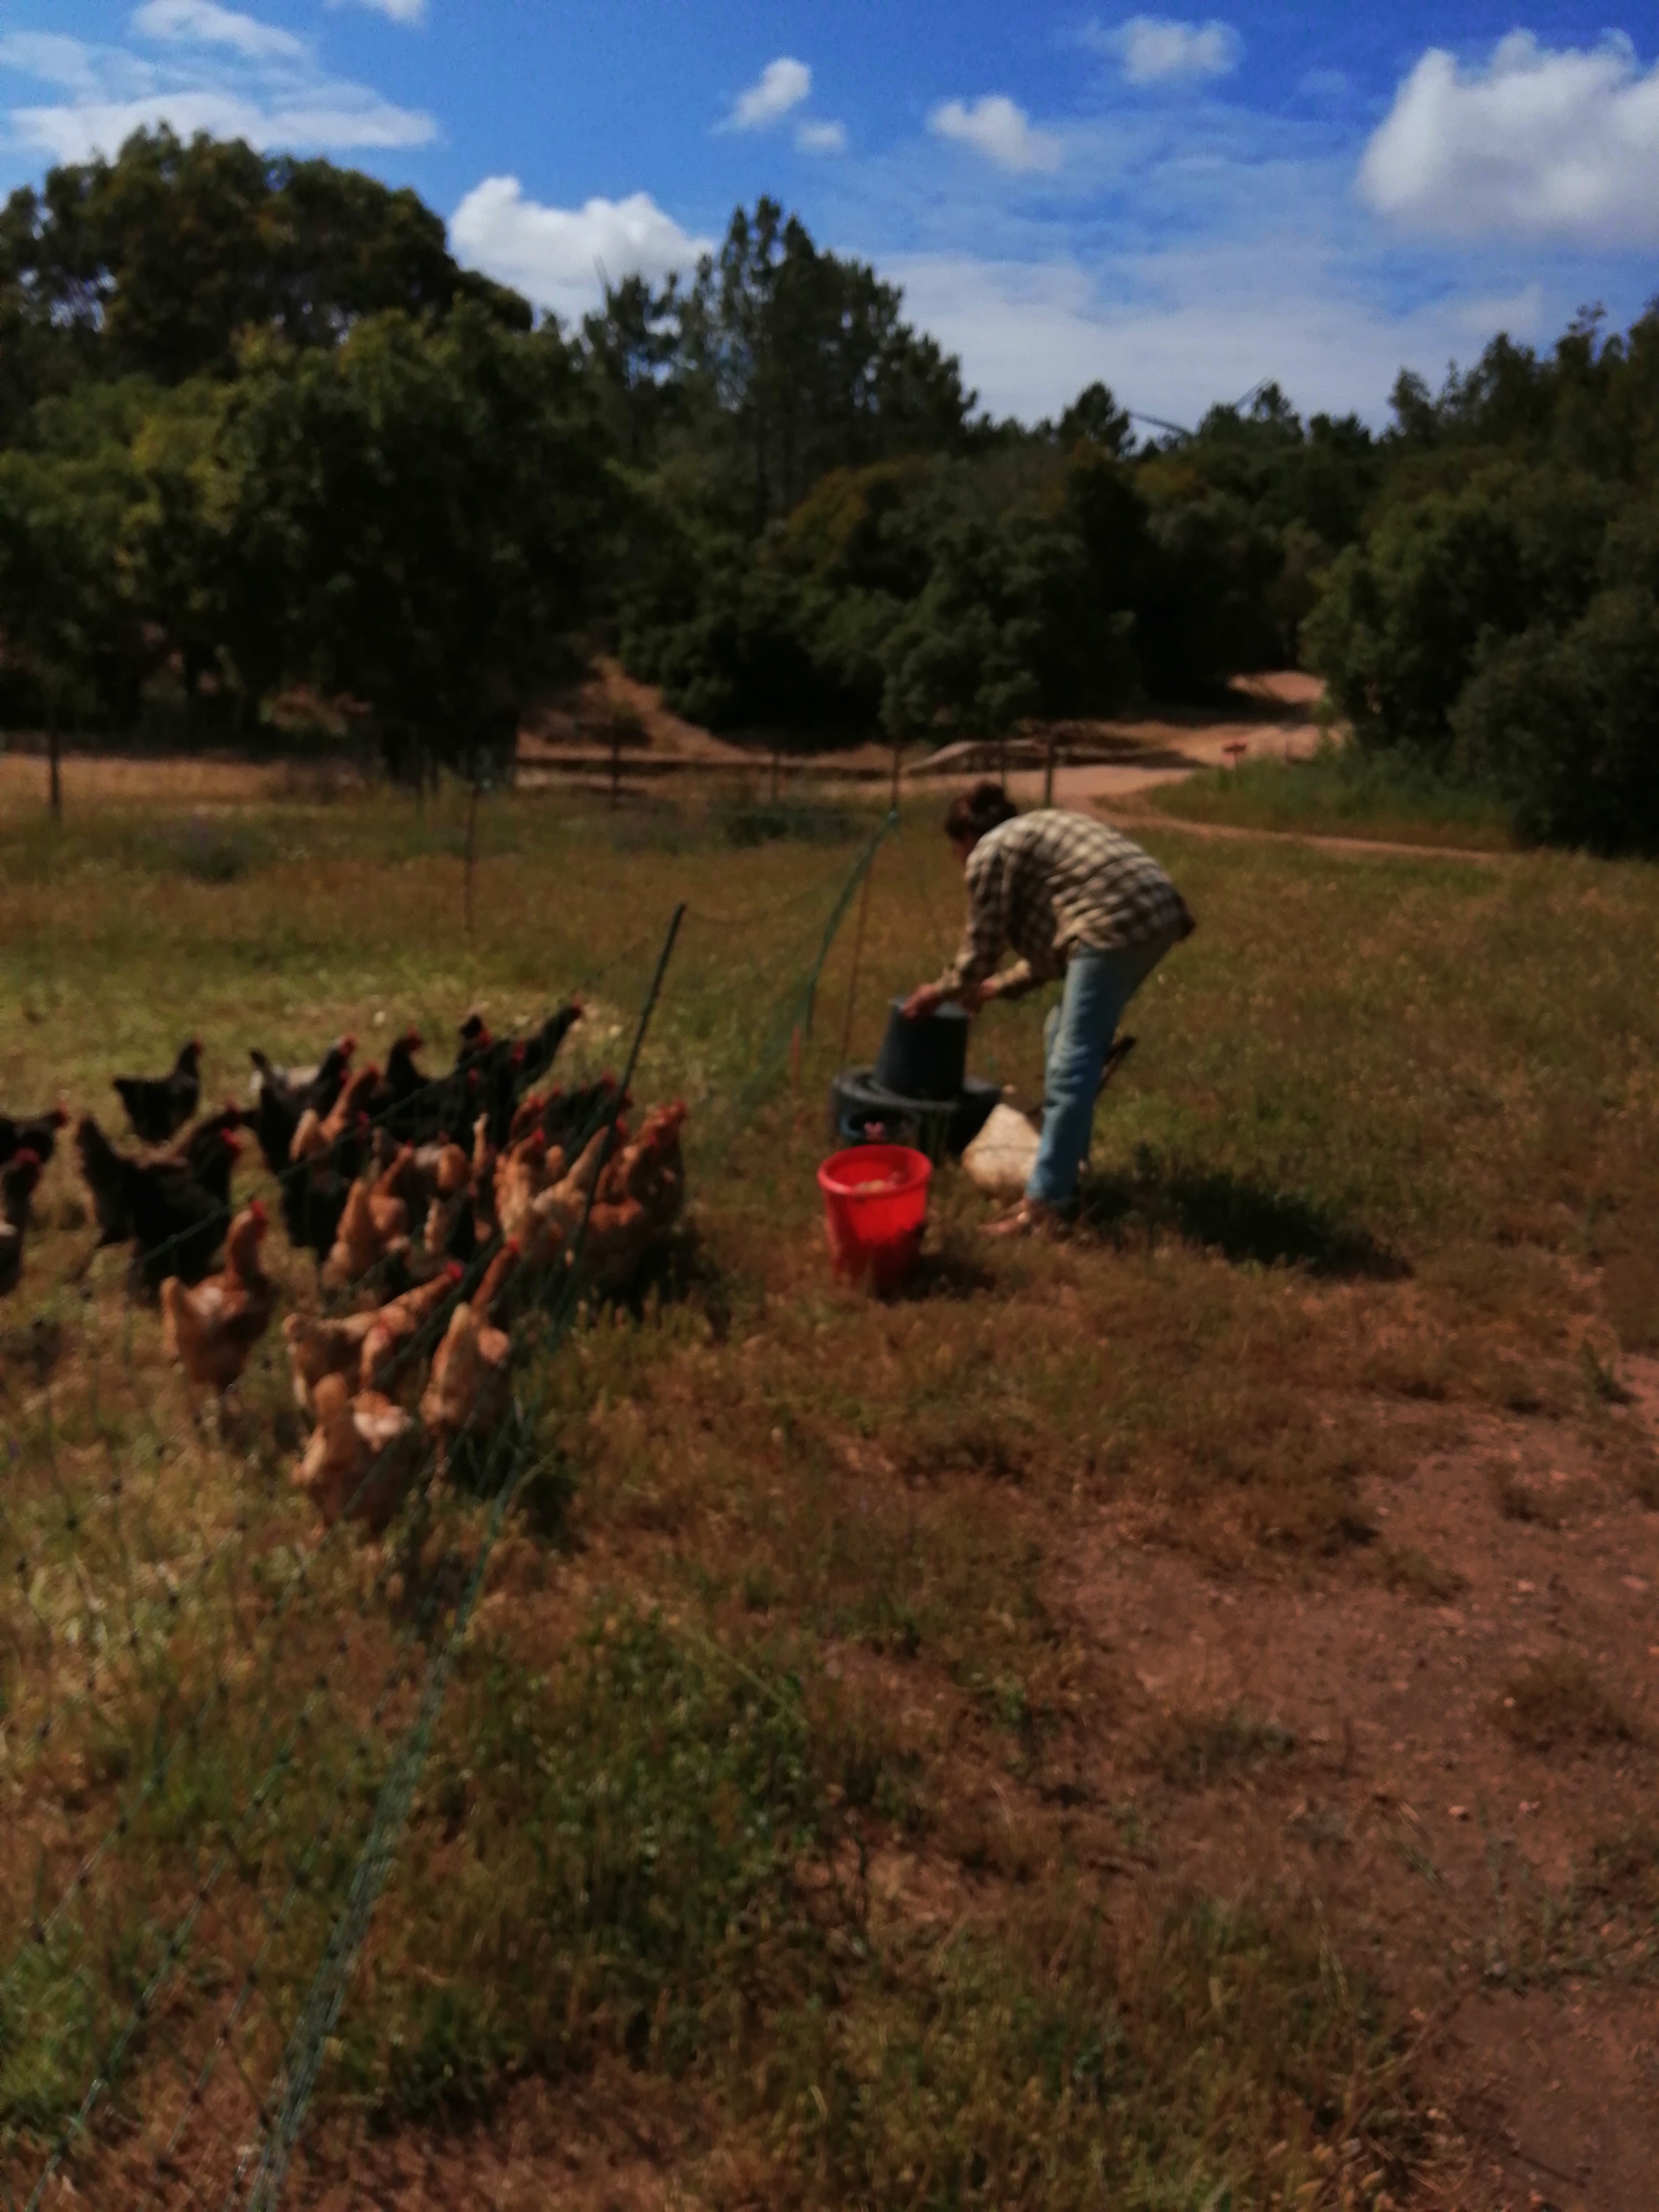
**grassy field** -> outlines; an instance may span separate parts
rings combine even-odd
[[[692,1103],[691,1216],[670,1262],[635,1301],[597,1308],[536,1372],[534,1473],[499,1544],[283,2201],[398,2203],[1421,2208],[1640,2204],[1658,2152],[1650,2079],[1659,1899],[1650,1597],[1659,1577],[1659,876],[1559,857],[1360,857],[1150,832],[1201,922],[1133,1012],[1139,1047],[1101,1115],[1083,1225],[1057,1248],[985,1246],[980,1200],[947,1175],[917,1282],[881,1303],[829,1279],[812,1181],[848,1000],[849,927],[793,1052],[800,988],[873,816],[624,810],[553,793],[485,803],[468,933],[459,803],[255,787],[100,788],[84,775],[58,836],[21,781],[0,792],[0,1104],[110,1107],[107,1079],[204,1036],[210,1091],[243,1086],[249,1045],[303,1059],[335,1032],[423,1028],[435,1063],[468,1005],[507,1024],[586,985],[575,1064],[619,1061],[671,908],[690,910],[637,1088]],[[0,1674],[0,2170],[21,2203],[95,2082],[66,2171],[94,2205],[240,2202],[266,2099],[450,1609],[485,1534],[489,1502],[458,1488],[377,1545],[319,1534],[286,1473],[302,1439],[273,1340],[223,1425],[193,1426],[151,1310],[128,1304],[64,1164],[53,1166],[21,1290],[0,1310],[1,1533],[9,1555]],[[872,1056],[889,995],[941,964],[961,888],[928,809],[881,848],[869,900],[851,1057]],[[1042,1006],[989,1012],[975,1066],[1035,1094]],[[310,1267],[283,1261],[287,1295],[314,1304]]]
[[[1510,851],[1517,844],[1506,810],[1486,793],[1449,782],[1409,760],[1351,747],[1328,748],[1302,760],[1255,759],[1155,787],[1148,795],[1155,810],[1183,819],[1264,830],[1342,836],[1425,847]]]

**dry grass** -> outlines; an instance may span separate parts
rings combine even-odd
[[[66,751],[61,763],[65,813],[72,822],[88,809],[170,808],[241,808],[259,806],[287,795],[294,782],[294,772],[285,768],[202,758],[125,757]],[[44,757],[0,752],[0,814],[21,823],[45,811],[49,769]]]
[[[692,1098],[696,1202],[684,1238],[647,1295],[594,1316],[550,1371],[531,1517],[502,1548],[325,2086],[329,2114],[355,2105],[385,2127],[489,2112],[518,2076],[627,2064],[679,2082],[689,2133],[763,2201],[1055,2203],[1340,2203],[1345,2174],[1407,2188],[1423,2092],[1400,2069],[1400,2008],[1358,1974],[1358,1923],[1319,1923],[1269,1869],[1237,1911],[1194,1891],[1171,1845],[1144,1841],[1162,1789],[1204,1820],[1200,1785],[1228,1778],[1245,1796],[1297,1764],[1255,1703],[1176,1708],[1158,1733],[1121,1652],[1084,1629],[1067,1596],[1084,1536],[1182,1557],[1229,1591],[1395,1590],[1443,1606],[1463,1585],[1431,1549],[1376,1540],[1376,1500],[1461,1425],[1522,1401],[1604,1456],[1637,1434],[1634,1413],[1594,1389],[1580,1346],[1606,1326],[1595,1240],[1633,1252],[1658,1224],[1659,890],[1648,871],[1540,857],[1492,871],[1420,860],[1363,863],[1169,840],[1201,927],[1134,1010],[1140,1048],[1101,1123],[1085,1228],[1060,1249],[987,1249],[969,1193],[941,1178],[927,1263],[906,1294],[877,1303],[828,1279],[812,1178],[849,981],[842,939],[790,1085],[793,997],[865,824],[521,798],[485,808],[473,936],[463,932],[460,810],[350,793],[198,823],[205,785],[94,805],[76,787],[61,840],[8,801],[0,813],[0,1104],[106,1103],[115,1068],[163,1065],[187,1030],[206,1037],[210,1087],[241,1086],[250,1043],[295,1058],[346,1026],[370,1040],[413,1018],[437,1042],[471,1002],[509,1023],[585,980],[595,1005],[582,1052],[617,1059],[673,902],[691,908],[640,1088]],[[33,1961],[0,2004],[0,2169],[27,2177],[214,1868],[190,1960],[131,2047],[82,2183],[94,2203],[140,2203],[173,2126],[219,2191],[252,2103],[185,2101],[258,1959],[222,2073],[263,2088],[310,1978],[444,1601],[479,1540],[477,1500],[443,1505],[422,1582],[398,1552],[314,1541],[285,1478],[295,1431],[275,1361],[258,1364],[223,1433],[191,1428],[151,1310],[127,1304],[112,1259],[74,1283],[91,1239],[55,1166],[22,1291],[3,1313],[4,1540],[32,1565],[9,1580],[0,1668],[0,1962]],[[941,962],[960,890],[927,817],[884,848],[871,901],[851,1056],[872,1057],[887,998]],[[1625,1726],[1593,1681],[1511,1684],[1503,1725],[1529,1741],[1586,1742]],[[1036,1088],[1041,1008],[996,1009],[975,1037],[981,1072]],[[161,1758],[166,1774],[41,1948],[28,1931]],[[786,1080],[757,1121],[744,1118],[748,1080],[776,1045]],[[1098,2181],[1103,2112],[1121,2163]]]
[[[1310,757],[1276,759],[1270,754],[1158,787],[1149,795],[1155,810],[1182,818],[1253,829],[1352,837],[1411,846],[1513,852],[1518,843],[1504,805],[1487,795],[1446,782],[1412,763],[1355,747],[1327,745]]]
[[[1198,1788],[1224,1778],[1233,1771],[1255,1771],[1268,1760],[1283,1760],[1295,1750],[1295,1736],[1279,1720],[1236,1705],[1216,1711],[1167,1711],[1152,1734],[1148,1753],[1168,1782]]]
[[[1376,1563],[1380,1577],[1389,1589],[1404,1592],[1425,1603],[1444,1605],[1456,1598],[1467,1587],[1467,1579],[1458,1570],[1431,1557],[1417,1546],[1380,1546]]]
[[[1638,1732],[1626,1704],[1598,1679],[1581,1653],[1564,1649],[1529,1663],[1509,1679],[1495,1716],[1501,1728],[1528,1748],[1545,1752],[1631,1741]]]

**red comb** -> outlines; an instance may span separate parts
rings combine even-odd
[[[268,1225],[268,1218],[263,1202],[257,1199],[252,1202],[248,1211],[251,1218],[258,1227],[263,1230]]]
[[[464,1266],[459,1261],[453,1259],[447,1263],[445,1271],[447,1277],[451,1282],[457,1283],[463,1279],[465,1271]]]

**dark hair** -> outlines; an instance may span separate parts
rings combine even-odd
[[[970,792],[960,794],[951,801],[944,821],[945,835],[954,842],[974,842],[1016,816],[1017,811],[1001,785],[988,778],[976,784]]]

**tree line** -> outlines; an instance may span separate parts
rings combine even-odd
[[[465,769],[507,751],[524,707],[607,641],[690,717],[786,743],[1000,733],[1025,718],[1104,714],[1149,698],[1203,700],[1241,672],[1303,660],[1323,672],[1361,744],[1403,747],[1502,793],[1532,832],[1606,847],[1659,842],[1659,779],[1651,765],[1659,697],[1659,313],[1613,336],[1585,317],[1543,356],[1501,338],[1437,393],[1402,374],[1389,428],[1296,411],[1276,385],[1145,442],[1103,384],[1036,427],[994,420],[873,269],[825,251],[773,201],[737,211],[720,250],[662,287],[626,278],[574,329],[453,263],[441,220],[416,198],[353,172],[158,130],[13,194],[0,218],[0,722],[122,734],[150,724],[187,743],[255,739],[299,699],[361,723],[395,773],[441,760]]]

